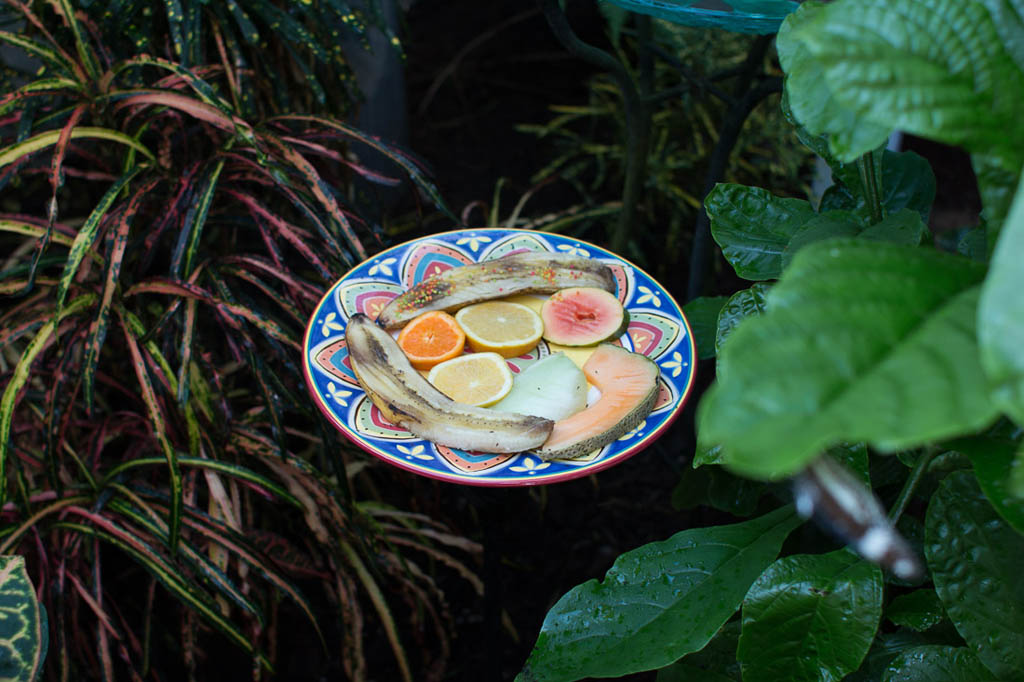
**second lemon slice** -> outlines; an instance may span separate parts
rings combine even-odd
[[[470,347],[477,352],[495,352],[506,358],[522,355],[536,346],[544,331],[543,324],[539,315],[533,310],[525,305],[506,301],[489,301],[464,307],[456,313],[455,318],[465,333]]]
[[[481,352],[462,355],[435,365],[427,376],[428,381],[444,394],[458,402],[483,407],[493,405],[508,394],[513,384],[513,376],[503,356],[492,352]]]

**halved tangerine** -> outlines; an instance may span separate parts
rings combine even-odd
[[[427,370],[444,361],[456,357],[462,353],[466,342],[465,334],[454,317],[442,311],[432,311],[421,314],[409,322],[400,332],[397,338],[398,344],[415,368],[423,370]]]

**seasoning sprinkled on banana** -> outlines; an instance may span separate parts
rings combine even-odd
[[[536,293],[550,293],[567,287],[594,287],[615,293],[616,282],[610,267],[598,261],[566,254],[547,252],[520,252],[503,257],[450,269],[426,279],[391,301],[380,313],[377,322],[389,329],[401,327],[421,313],[437,310],[453,311],[473,303],[519,294]]]
[[[351,365],[361,386],[386,419],[419,437],[441,445],[466,450],[493,453],[516,453],[538,447],[546,441],[553,427],[553,421],[543,418],[513,413],[501,412],[467,405],[453,401],[435,388],[412,366],[392,336],[363,313],[357,313],[349,319],[345,334]]]

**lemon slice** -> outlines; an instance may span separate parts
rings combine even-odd
[[[444,394],[458,402],[481,407],[485,407],[496,403],[508,394],[513,384],[513,376],[503,357],[496,353],[484,352],[467,354],[439,363],[432,368],[427,376],[428,381]]]
[[[505,301],[489,301],[468,306],[461,309],[455,315],[456,320],[465,333],[470,347],[476,352],[495,352],[506,358],[519,356],[529,351],[537,345],[544,331],[543,324],[540,317],[533,309],[522,304]]]

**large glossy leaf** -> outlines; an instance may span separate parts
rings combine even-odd
[[[714,297],[699,297],[689,302],[683,306],[683,311],[691,327],[698,352],[699,359],[709,359],[715,357],[716,351],[716,337],[718,317],[723,305],[729,297],[721,296]]]
[[[723,254],[740,277],[751,280],[778,279],[782,269],[781,256],[792,237],[805,223],[815,217],[815,212],[809,202],[798,199],[778,197],[763,189],[734,184],[719,184],[705,198],[705,207],[710,218],[713,237],[722,249]]]
[[[831,82],[826,79],[825,66],[810,50],[801,37],[803,31],[821,21],[828,9],[819,3],[806,3],[785,20],[779,30],[776,42],[780,62],[786,74],[784,90],[785,100],[792,115],[812,136],[824,136],[833,154],[839,161],[848,163],[886,143],[892,130],[890,126],[860,118],[835,98]]]
[[[978,335],[982,365],[991,383],[993,398],[1003,410],[1013,418],[1018,425],[1024,425],[1024,295],[1024,268],[1020,267],[1024,250],[1024,182],[1019,187],[992,257],[991,268],[984,285],[978,311]]]
[[[904,652],[891,662],[884,675],[883,682],[995,682],[996,678],[981,664],[977,656],[969,649],[960,647],[933,645],[923,645]]]
[[[881,241],[909,245],[919,245],[927,230],[918,212],[905,208],[901,208],[883,218],[879,223],[868,224],[855,214],[845,210],[828,211],[820,214],[798,229],[782,254],[782,264],[785,269],[799,250],[809,244],[829,238],[848,237],[856,237],[872,241]]]
[[[998,516],[981,491],[972,472],[959,471],[951,474],[943,481],[928,507],[925,529],[925,552],[937,593],[958,631],[988,669],[1004,680],[1024,680],[1024,583],[1021,579],[1021,559],[1024,555],[1024,537],[1017,533]]]
[[[20,556],[1,556],[0,561],[0,653],[0,679],[15,682],[34,682],[41,674],[48,647],[48,630],[45,610],[38,601],[25,566],[24,558]]]
[[[739,291],[731,296],[722,307],[718,318],[715,345],[717,353],[733,330],[742,320],[750,316],[763,314],[765,307],[766,295],[770,288],[770,284],[758,282],[747,289]]]
[[[631,11],[648,14],[661,19],[686,26],[717,28],[737,32],[767,34],[775,32],[785,17],[799,5],[793,0],[730,0],[712,5],[696,0],[605,0],[608,2]]]
[[[924,631],[940,623],[945,617],[945,612],[939,599],[934,590],[926,588],[922,588],[895,598],[886,608],[885,614],[887,619],[897,625],[905,626],[918,631]]]
[[[918,212],[923,222],[927,223],[936,193],[936,179],[930,163],[924,158],[912,151],[899,152],[883,149],[872,154],[879,159],[880,194],[879,198],[884,213],[891,214],[905,208]],[[833,159],[833,174],[838,175],[841,182],[828,188],[822,196],[819,211],[824,212],[835,209],[852,210],[866,217],[869,213],[865,193],[861,190],[859,177],[848,171],[857,164],[843,164]],[[842,173],[836,173],[836,167],[843,169]]]
[[[784,539],[800,522],[788,506],[745,523],[682,531],[666,541],[652,543],[620,556],[601,582],[592,580],[576,587],[562,597],[547,614],[533,650],[518,680],[550,682],[576,680],[590,676],[610,677],[663,667],[684,655],[701,649],[734,613],[753,581],[776,557]]]
[[[865,124],[892,128],[958,145],[976,152],[993,152],[1007,160],[1007,165],[1019,167],[1024,155],[1024,122],[1019,114],[1019,93],[1024,91],[1024,74],[1004,47],[1000,29],[983,2],[959,0],[844,0],[826,5],[805,6],[787,21],[788,31],[780,30],[779,47],[784,69],[792,80],[790,104],[796,117],[810,129],[839,135],[850,121],[824,116],[811,100],[823,90],[840,111],[852,115],[854,129]],[[850,161],[874,146],[860,145],[834,151],[841,160]],[[791,55],[805,51],[807,59],[792,60]],[[807,81],[808,74],[818,78],[817,82]]]
[[[742,665],[744,682],[790,680],[794,682],[837,679],[858,668],[872,643],[881,617],[883,582],[881,570],[848,551],[841,550],[823,555],[795,555],[778,560],[762,573],[745,597],[743,605],[743,625],[736,656]]]
[[[992,506],[1002,518],[1019,532],[1024,534],[1024,492],[1017,491],[1018,480],[1024,473],[1024,446],[1017,441],[980,437],[956,440],[952,445],[956,450],[965,454],[970,458],[979,484]]]
[[[773,478],[795,473],[825,447],[840,442],[865,442],[881,450],[891,451],[975,430],[996,416],[977,362],[974,317],[983,265],[926,248],[830,239],[801,249],[780,281],[768,293],[767,312],[738,326],[720,352],[718,380],[705,395],[697,411],[701,442],[722,445],[726,464],[744,475]]]

